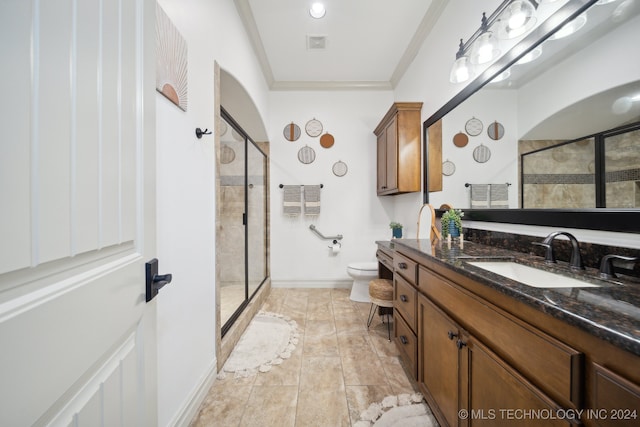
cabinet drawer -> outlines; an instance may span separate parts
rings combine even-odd
[[[394,278],[394,309],[398,311],[404,318],[409,327],[416,332],[417,293],[416,289],[411,286],[408,282],[404,280],[401,276],[395,275]]]
[[[394,271],[399,274],[405,278],[407,282],[415,286],[417,282],[417,272],[418,264],[411,259],[403,255],[396,252],[394,255]]]
[[[412,374],[414,379],[417,379],[417,337],[402,318],[401,316],[394,316],[394,333],[396,344],[398,347],[402,356],[406,366]]]
[[[376,253],[376,256],[377,260],[391,271],[393,271],[393,260],[392,256],[391,256],[379,248]]]
[[[419,282],[421,290],[433,301],[456,320],[464,328],[480,339],[496,353],[555,400],[572,407],[582,407],[582,397],[581,379],[583,375],[583,354],[510,314],[486,302],[470,292],[462,289],[425,268],[419,267]]]

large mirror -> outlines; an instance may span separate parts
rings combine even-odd
[[[424,123],[425,141],[430,125],[442,119],[443,161],[464,164],[464,172],[443,177],[443,195],[455,206],[466,207],[466,218],[473,220],[583,228],[640,233],[640,212],[640,141],[636,123],[640,121],[640,58],[632,52],[633,40],[640,40],[640,2],[629,0],[607,1],[569,1],[483,73]],[[473,198],[474,184],[478,184],[476,194],[488,194],[483,184],[502,184],[508,209],[488,209]],[[586,23],[576,34],[560,39],[553,39],[552,35],[565,24],[586,19]],[[535,61],[523,65],[522,60],[527,52],[543,52]],[[625,197],[614,201],[613,196],[624,187]],[[460,133],[467,138],[467,143],[460,147]],[[476,130],[479,121],[482,130],[474,136]]]

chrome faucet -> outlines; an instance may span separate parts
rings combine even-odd
[[[556,263],[555,255],[553,247],[553,240],[559,235],[564,235],[569,239],[572,246],[572,250],[571,257],[569,262],[570,268],[575,270],[584,268],[582,261],[578,240],[571,233],[560,231],[550,233],[542,242],[533,242],[533,244],[545,247],[546,249],[545,258],[545,262],[550,263]]]
[[[636,257],[632,257],[617,255],[610,254],[603,257],[601,261],[599,273],[600,277],[607,279],[616,278],[615,269],[614,270],[613,260],[616,259],[629,262],[634,262],[640,260]]]

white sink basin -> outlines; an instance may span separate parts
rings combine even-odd
[[[600,286],[591,283],[543,270],[512,262],[486,262],[468,262],[468,264],[490,271],[494,273],[533,287],[540,288],[559,288],[596,287]]]

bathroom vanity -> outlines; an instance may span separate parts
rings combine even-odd
[[[394,306],[394,335],[403,360],[418,382],[441,426],[491,425],[550,425],[624,426],[640,424],[640,283],[623,279],[599,280],[597,270],[571,271],[565,263],[549,266],[540,257],[470,242],[452,243],[410,239],[400,239],[393,242],[378,242],[378,250],[393,258]],[[510,263],[533,268],[547,275],[544,283],[529,285],[483,268],[483,262]],[[567,276],[574,280],[568,288]]]

